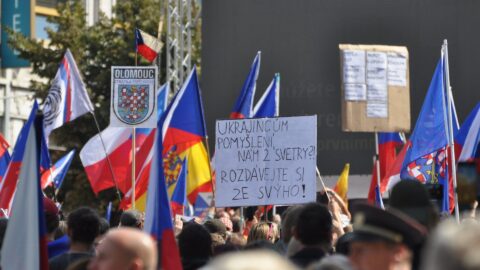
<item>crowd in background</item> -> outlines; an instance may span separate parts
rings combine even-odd
[[[225,270],[244,269],[345,269],[369,270],[384,269],[480,269],[480,256],[476,256],[480,245],[480,226],[471,212],[465,215],[460,224],[449,218],[440,216],[425,187],[417,181],[402,181],[393,188],[386,210],[360,202],[348,206],[332,189],[317,193],[317,202],[308,204],[274,208],[270,206],[238,208],[211,208],[205,218],[176,216],[174,220],[174,228],[182,263],[183,269]],[[111,224],[91,208],[81,207],[69,213],[65,219],[53,201],[45,197],[44,202],[49,244],[48,249],[50,269],[158,269],[158,245],[150,236],[142,231],[144,214],[134,210],[129,210],[122,213],[117,224]],[[0,236],[3,240],[8,219],[0,219]]]

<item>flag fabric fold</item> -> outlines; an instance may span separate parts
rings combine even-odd
[[[199,192],[210,191],[212,190],[209,160],[205,146],[203,141],[206,136],[206,131],[203,108],[196,70],[195,66],[188,77],[181,89],[173,99],[165,115],[165,120],[162,126],[163,148],[163,166],[165,176],[170,195],[172,193],[177,181],[181,166],[181,160],[187,159],[187,196],[190,203],[194,204]]]
[[[240,93],[239,97],[237,99],[234,107],[230,116],[230,118],[235,119],[249,118],[253,116],[253,110],[252,110],[255,93],[256,86],[256,82],[258,77],[260,67],[261,57],[261,52],[258,52],[253,62],[249,73]]]
[[[8,166],[3,180],[0,184],[0,208],[8,214],[10,209],[12,199],[14,195],[20,171],[25,154],[25,148],[27,141],[29,129],[30,128],[27,124],[33,122],[36,114],[38,110],[38,105],[35,101],[34,103],[28,119],[26,123],[20,132],[15,145],[12,155],[11,160]]]
[[[5,174],[11,159],[11,157],[8,151],[8,149],[10,146],[8,143],[0,133],[0,183],[3,181]]]
[[[61,158],[49,169],[44,171],[41,176],[41,186],[43,190],[48,186],[53,184],[53,185],[56,190],[60,189],[61,186],[75,154],[75,150],[71,150],[71,151]]]
[[[69,49],[67,49],[52,84],[43,106],[45,138],[48,142],[48,135],[55,129],[66,123],[71,121],[84,114],[89,112],[93,112],[94,108],[89,98],[85,85],[82,80],[81,76],[74,59]]]
[[[147,204],[145,213],[145,222],[144,231],[150,234],[158,242],[159,262],[162,269],[177,270],[181,270],[182,266],[179,252],[174,233],[170,206],[162,163],[162,158],[163,148],[162,141],[161,124],[159,124],[155,133],[155,140],[153,146],[153,156],[150,169],[148,185]]]
[[[1,260],[0,262],[2,269],[48,269],[47,237],[43,206],[43,195],[40,186],[40,178],[39,174],[40,164],[40,151],[42,138],[43,126],[41,117],[35,118],[36,108],[39,106],[34,106],[33,117],[30,117],[22,130],[24,153],[22,160],[22,165],[19,174],[19,179],[16,195],[12,204],[12,209],[6,231],[1,252]]]
[[[131,164],[132,128],[108,127],[100,133],[96,135],[89,140],[80,151],[80,158],[83,165],[93,191],[97,194],[101,191],[115,186],[115,179],[119,189],[123,194],[128,194],[131,187]],[[140,128],[136,130],[136,144],[137,148],[136,157],[136,176],[140,178],[143,163],[147,161],[147,157],[153,143],[154,129]],[[165,84],[157,90],[157,114],[159,119],[166,108],[168,93],[169,89],[168,84]],[[113,176],[108,163],[107,155],[112,165]],[[102,137],[105,145],[107,156],[103,150]]]
[[[334,191],[343,199],[345,203],[348,203],[348,183],[350,164],[346,163],[342,172],[338,179],[336,184],[334,188]]]
[[[445,82],[445,59],[443,53],[441,58],[438,62],[413,132],[409,139],[408,146],[403,163],[400,176],[402,180],[414,179],[426,184],[439,184],[443,186],[444,195],[443,197],[442,212],[451,212],[454,207],[453,198],[454,196],[452,174],[451,173],[452,157],[448,158],[450,153],[449,148],[449,139],[450,135],[448,125],[448,99],[447,88]],[[452,98],[451,106],[453,129],[453,136],[455,137],[459,129],[457,121],[456,112]]]
[[[135,29],[136,52],[143,56],[146,59],[151,63],[154,61],[158,54],[161,50],[163,46],[162,42],[160,40],[153,36],[139,29]]]
[[[277,73],[265,92],[255,106],[253,112],[253,117],[257,118],[268,117],[279,117],[280,89],[280,74]]]
[[[170,203],[171,201],[172,216],[174,217],[177,215],[184,215],[185,211],[185,208],[188,207],[188,203],[186,191],[186,178],[188,173],[187,168],[187,160],[185,159],[182,163],[182,167],[180,173],[178,177],[177,183],[174,190],[171,199]]]
[[[472,162],[480,157],[480,150],[479,146],[480,142],[480,103],[478,103],[463,123],[455,137],[455,150],[456,158],[457,162]]]

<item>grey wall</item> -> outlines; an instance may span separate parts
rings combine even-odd
[[[462,121],[480,98],[480,31],[480,1],[449,0],[203,0],[202,55],[201,83],[210,137],[213,145],[215,119],[228,117],[241,88],[256,52],[262,50],[261,70],[257,86],[257,101],[276,72],[281,72],[281,97],[280,112],[282,116],[318,114],[318,165],[324,175],[339,174],[345,162],[351,162],[351,174],[370,174],[374,148],[373,133],[342,133],[340,123],[340,80],[338,43],[404,45],[408,47],[410,53],[412,121],[413,128],[440,53],[440,48],[444,38],[448,38],[449,44],[451,79],[459,117]]]

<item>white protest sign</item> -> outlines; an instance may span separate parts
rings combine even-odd
[[[285,205],[305,203],[315,201],[316,197],[316,181],[315,176],[317,145],[317,115],[312,116],[229,120],[216,120],[215,156],[216,184],[215,203],[217,207],[236,206],[270,205],[279,204]]]
[[[127,127],[150,128],[156,127],[157,121],[157,109],[156,94],[158,71],[156,66],[144,66],[140,67],[132,66],[111,66],[111,95],[110,118],[110,126],[117,127]]]

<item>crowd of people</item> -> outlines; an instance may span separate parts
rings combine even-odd
[[[239,208],[212,208],[205,218],[176,216],[173,222],[183,270],[201,269],[205,270],[278,269],[306,269],[317,270],[324,269],[355,270],[398,269],[480,269],[480,258],[477,254],[480,243],[480,225],[470,213],[463,218],[460,224],[451,218],[440,216],[425,187],[417,181],[400,181],[392,190],[386,210],[363,202],[352,202],[349,207],[331,188],[317,194],[317,203],[272,208],[267,206]],[[69,213],[65,220],[53,201],[44,197],[44,206],[48,237],[49,266],[51,270],[64,269],[159,269],[158,244],[148,234],[142,231],[144,215],[136,210],[129,210],[122,213],[117,224],[111,224],[91,208],[81,207]],[[8,220],[0,218],[0,239],[2,239]]]

